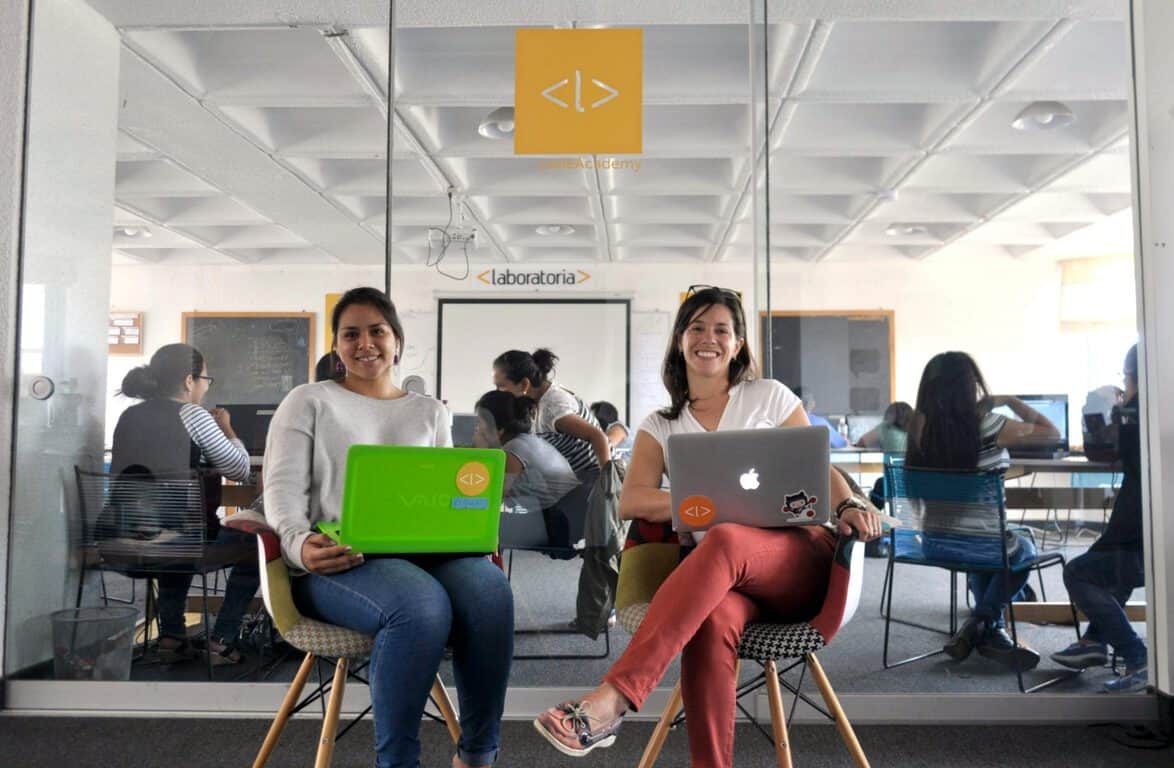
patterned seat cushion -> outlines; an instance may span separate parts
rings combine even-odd
[[[349,629],[308,618],[303,616],[292,628],[283,633],[283,638],[297,649],[320,656],[335,657],[361,658],[369,656],[373,645],[373,638],[369,635]]]
[[[810,624],[805,622],[792,624],[761,622],[752,622],[746,625],[738,649],[738,658],[762,661],[802,657],[809,653],[813,653],[823,648],[825,644],[823,636]]]
[[[617,609],[617,623],[626,631],[630,634],[634,634],[643,620],[648,610],[649,606],[649,602],[642,602],[633,604]]]

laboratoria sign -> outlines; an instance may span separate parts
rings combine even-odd
[[[477,279],[488,285],[507,287],[553,287],[572,286],[583,283],[591,278],[590,274],[582,270],[561,269],[557,270],[517,270],[508,268],[500,269],[489,269],[477,275]]]

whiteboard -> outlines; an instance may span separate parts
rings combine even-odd
[[[540,347],[550,348],[558,357],[554,381],[576,393],[586,403],[606,399],[615,405],[625,420],[629,412],[630,301],[617,299],[573,299],[527,300],[439,299],[439,345],[436,376],[438,397],[454,412],[471,412],[476,401],[492,387],[492,360],[511,348],[531,352]]]

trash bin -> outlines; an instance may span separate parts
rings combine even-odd
[[[96,606],[55,611],[51,614],[54,654],[54,677],[60,680],[129,680],[134,636],[139,610],[133,606]]]

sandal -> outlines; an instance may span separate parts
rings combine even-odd
[[[613,745],[618,731],[623,721],[623,715],[608,723],[602,723],[588,714],[589,702],[581,702],[567,701],[542,713],[533,722],[535,729],[553,746],[565,755],[576,757],[584,756],[597,747],[609,747]]]
[[[157,642],[156,651],[160,662],[168,664],[177,663],[195,658],[196,652],[188,638],[172,636],[161,636]]]
[[[194,638],[192,645],[210,656],[213,667],[239,664],[243,659],[242,653],[231,643],[226,643],[215,638],[209,643],[203,638]]]

